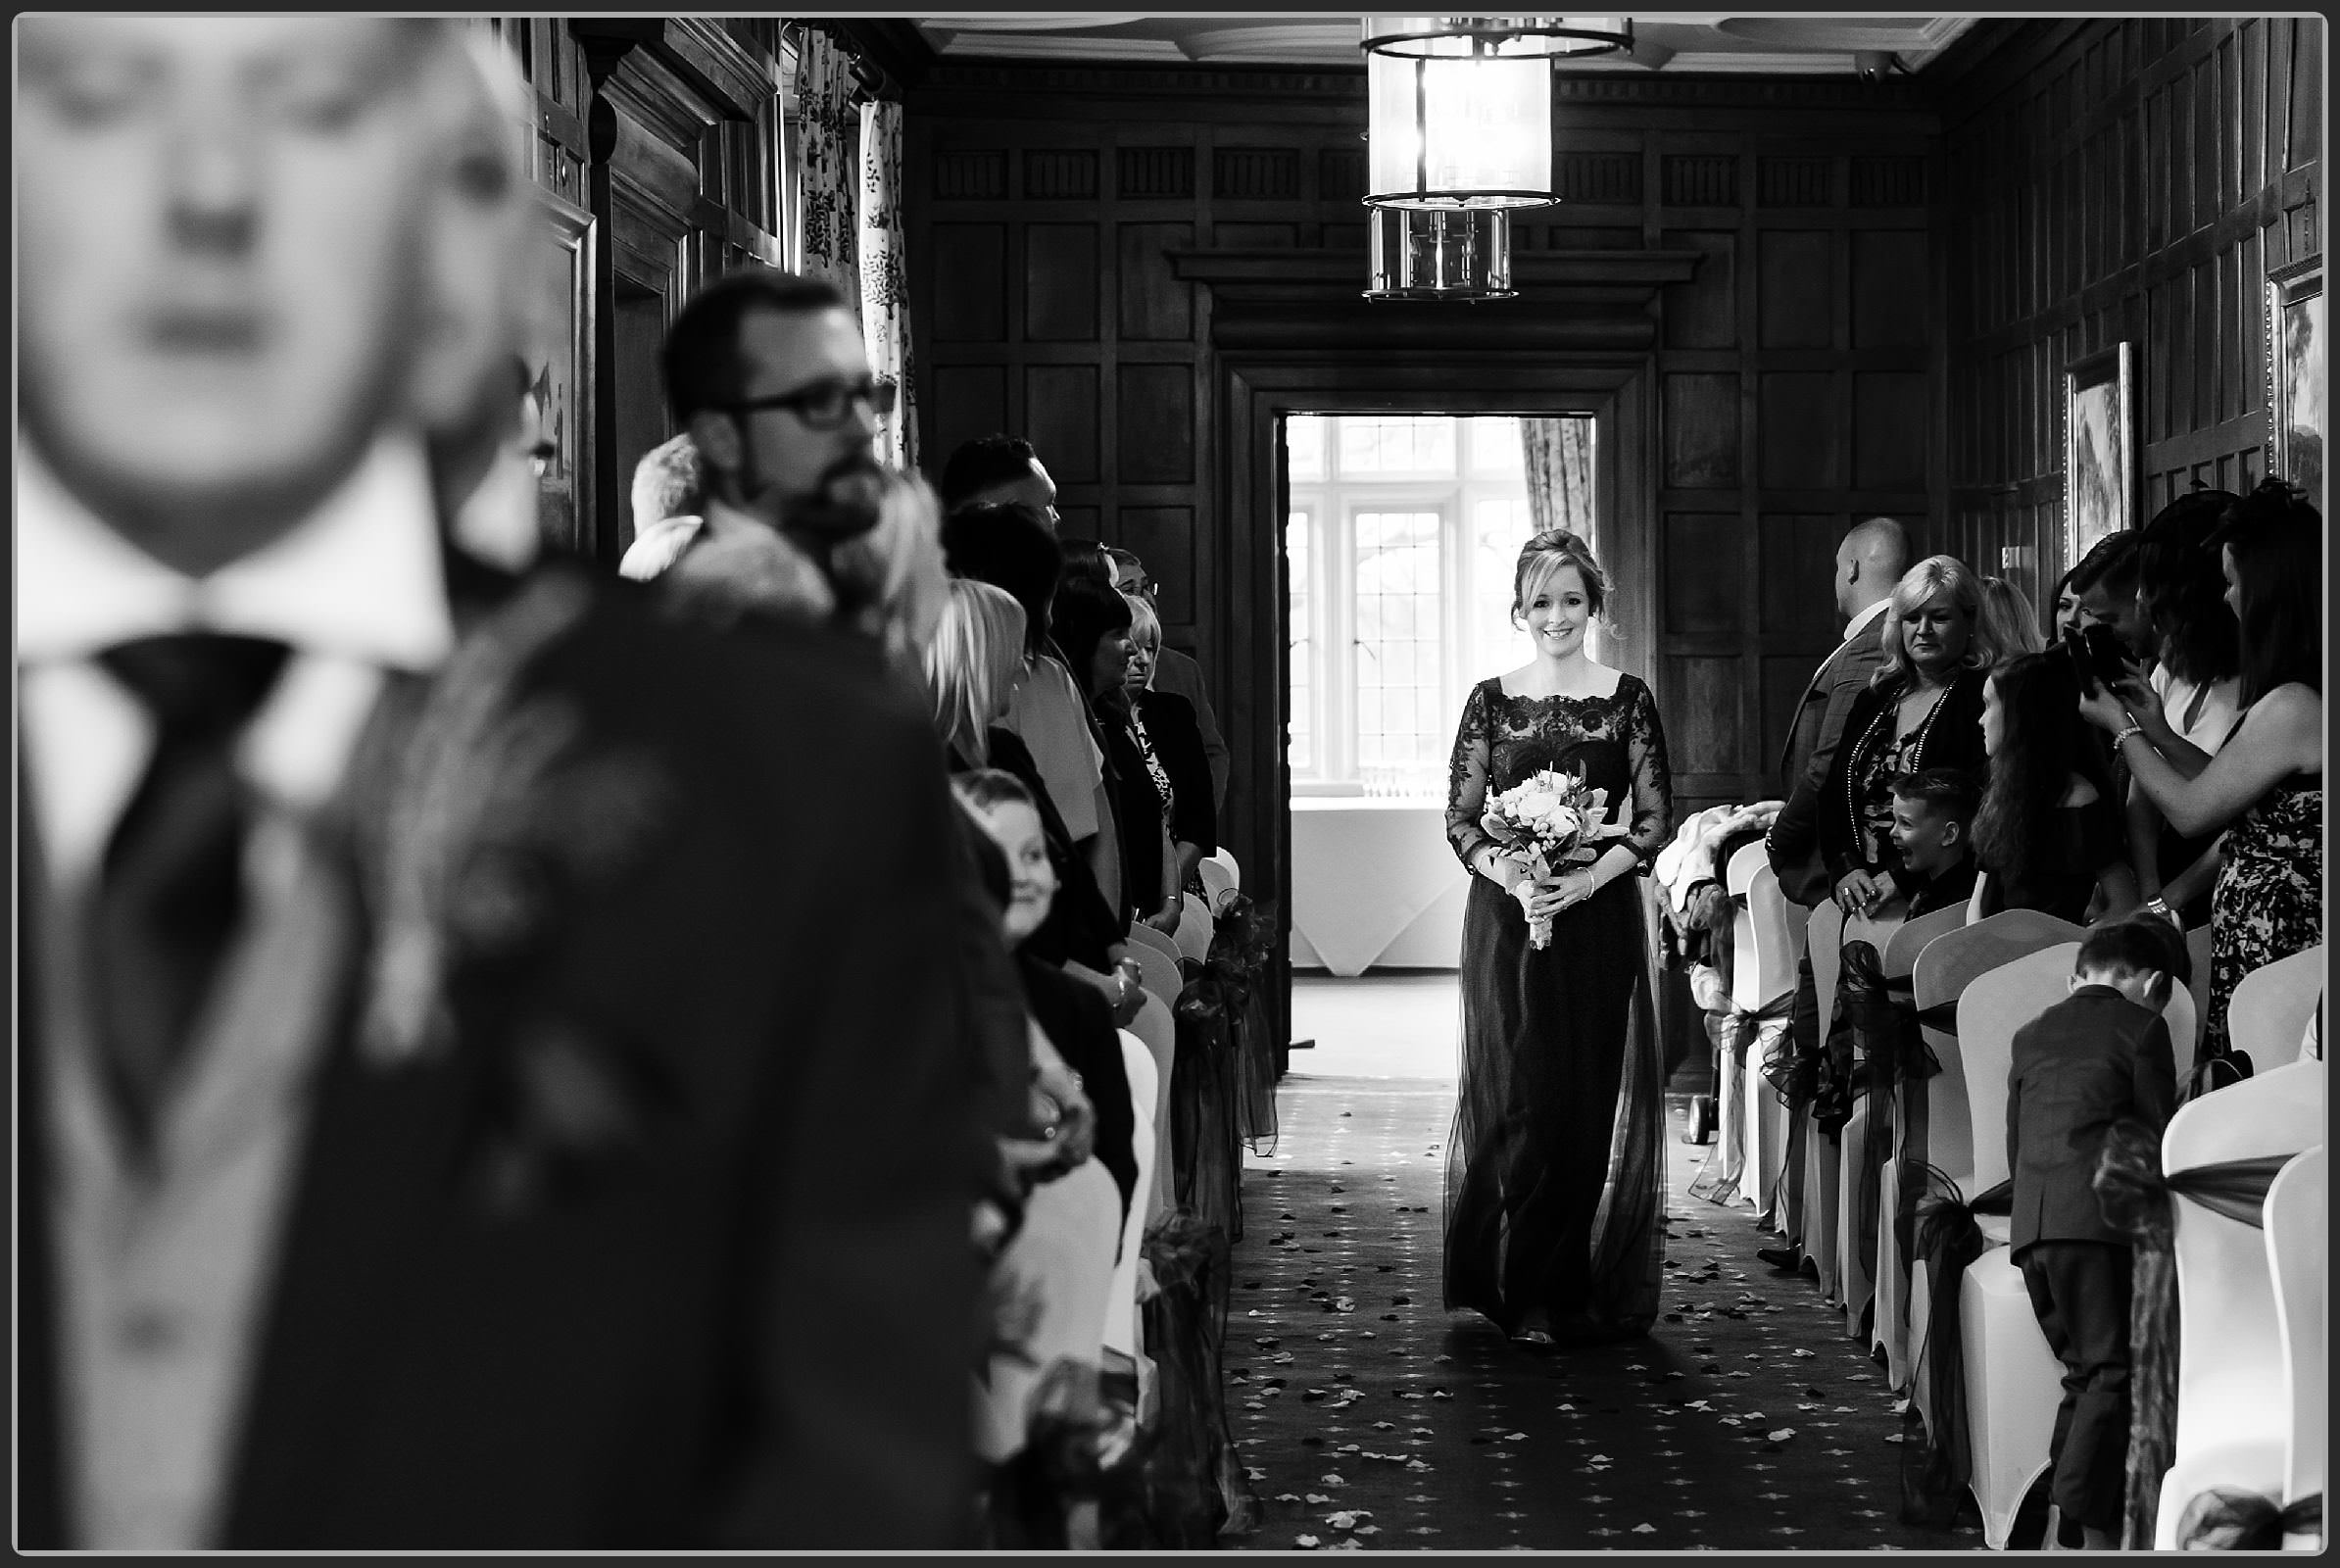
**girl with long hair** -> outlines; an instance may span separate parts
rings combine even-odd
[[[2321,943],[2322,593],[2324,580],[2322,522],[2318,509],[2280,479],[2268,479],[2225,513],[2218,537],[2228,604],[2237,616],[2242,717],[2230,740],[2190,776],[2172,754],[2184,755],[2149,685],[2133,679],[2083,698],[2079,710],[2089,721],[2113,732],[2138,785],[2177,831],[2193,836],[2224,828],[2223,864],[2213,897],[2211,976],[2201,1055],[2216,1055],[2228,1050],[2227,1009],[2235,986],[2252,969]]]
[[[1980,725],[1989,773],[1972,832],[1974,855],[1987,876],[1978,891],[1981,914],[2019,906],[2038,909],[2077,924],[2085,922],[2099,887],[2104,891],[2103,913],[2123,916],[2137,904],[2134,877],[2125,861],[2121,817],[2097,748],[2072,717],[2080,697],[2080,682],[2071,654],[2062,647],[2017,657],[1986,676]]]

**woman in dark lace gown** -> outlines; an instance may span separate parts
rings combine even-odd
[[[1452,756],[1447,833],[1473,875],[1461,951],[1462,1053],[1457,1113],[1447,1152],[1444,1304],[1480,1311],[1520,1344],[1589,1343],[1643,1335],[1656,1317],[1662,1256],[1662,1073],[1649,976],[1645,906],[1639,881],[1670,834],[1671,785],[1663,734],[1648,687],[1589,660],[1584,638],[1607,586],[1583,540],[1558,529],[1535,536],[1519,556],[1513,615],[1536,640],[1534,663],[1477,686],[1466,705]],[[1540,884],[1480,825],[1487,798],[1547,767],[1580,773],[1606,797],[1623,834],[1606,840],[1599,859]],[[1529,915],[1553,914],[1551,943],[1540,951],[1529,943]]]
[[[2227,743],[2210,757],[2174,734],[2153,690],[2141,678],[2124,681],[2084,698],[2079,707],[2086,719],[2113,733],[2138,786],[2178,833],[2201,837],[2223,827],[2222,864],[2213,896],[2211,973],[2199,1058],[2229,1050],[2227,1011],[2236,985],[2254,969],[2323,942],[2322,915],[2322,523],[2319,511],[2279,479],[2268,479],[2228,510],[2218,536],[2228,600],[2239,623],[2242,716]]]

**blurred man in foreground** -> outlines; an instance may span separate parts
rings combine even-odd
[[[950,1547],[962,1539],[969,1431],[963,1338],[977,1280],[966,1240],[979,1142],[965,1110],[967,989],[937,882],[952,852],[951,809],[928,722],[857,642],[775,627],[714,643],[559,564],[514,578],[448,542],[448,455],[507,436],[509,348],[438,360],[462,279],[448,197],[477,147],[452,131],[488,89],[456,23],[376,19],[46,17],[21,24],[19,613],[24,794],[20,1017],[18,1545],[28,1548],[476,1549]],[[488,423],[460,440],[468,394]]]

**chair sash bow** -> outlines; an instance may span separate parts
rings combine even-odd
[[[2105,1221],[2131,1237],[2133,1290],[2130,1328],[2132,1414],[2124,1507],[2123,1549],[2149,1549],[2155,1533],[2161,1482],[2173,1458],[2177,1362],[2175,1275],[2172,1241],[2172,1199],[2181,1198],[2255,1226],[2262,1224],[2266,1193],[2291,1154],[2266,1155],[2195,1167],[2165,1177],[2160,1164],[2161,1131],[2134,1119],[2117,1123],[2110,1133],[2093,1183]]]

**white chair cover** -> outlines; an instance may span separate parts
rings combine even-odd
[[[1233,885],[1240,890],[1243,884],[1243,874],[1240,864],[1230,850],[1223,843],[1208,858],[1224,867],[1231,879]]]
[[[1133,947],[1144,946],[1152,948],[1176,961],[1182,956],[1175,941],[1169,935],[1142,922],[1131,922],[1127,936],[1127,944]]]
[[[2264,1212],[2266,1244],[2273,1282],[2289,1403],[2286,1439],[2284,1504],[2325,1492],[2328,1413],[2326,1299],[2327,1192],[2326,1146],[2318,1144],[2288,1163],[2268,1191]],[[2317,1542],[2310,1537],[2299,1544],[2312,1550]]]
[[[1158,1100],[1155,1064],[1150,1051],[1139,1037],[1127,1030],[1118,1031],[1133,1109],[1133,1147],[1137,1176],[1121,1238],[1101,1342],[1104,1348],[1121,1351],[1135,1358],[1140,1349],[1136,1293],[1137,1269],[1142,1254],[1144,1234],[1154,1207],[1152,1174],[1157,1152],[1154,1125]]]
[[[2163,1477],[2155,1548],[2174,1549],[2177,1520],[2192,1497],[2215,1486],[2235,1486],[2272,1497],[2281,1495],[2286,1477],[2290,1395],[2267,1238],[2261,1230],[2180,1198],[2171,1203],[2178,1326],[2176,1413],[2171,1469]],[[2163,1168],[2169,1173],[2260,1155],[2296,1153],[2323,1142],[2323,1065],[2303,1060],[2254,1076],[2180,1105],[2163,1139]]]
[[[1960,1322],[1971,1467],[1970,1487],[1981,1513],[1985,1544],[1992,1550],[2004,1549],[2018,1512],[2033,1481],[2047,1468],[2064,1369],[2041,1331],[2022,1273],[2004,1245],[1991,1247],[1964,1273],[1960,1289]],[[1923,1367],[1917,1374],[1921,1390],[1926,1385]]]
[[[1793,991],[1797,947],[1764,845],[1759,841],[1741,847],[1731,858],[1726,871],[1726,891],[1746,903],[1732,922],[1733,958],[1732,1004],[1743,1011],[1759,1011]],[[1740,1110],[1744,1154],[1739,1191],[1755,1205],[1758,1226],[1770,1225],[1783,1217],[1778,1213],[1787,1122],[1786,1106],[1761,1068],[1761,1044],[1749,1048],[1737,1084],[1745,1099]]]
[[[1880,1175],[1878,1269],[1875,1340],[1887,1349],[1889,1382],[1898,1389],[1909,1382],[1926,1313],[1923,1269],[1901,1259],[1891,1216],[1897,1213],[1900,1197],[1899,1168],[1905,1158],[1922,1158],[1938,1165],[1936,1148],[1971,1160],[1973,1128],[1958,1039],[1952,1031],[1922,1022],[1921,1034],[1940,1064],[1941,1072],[1922,1083],[1902,1082],[1896,1095],[1893,1152]],[[1895,934],[1885,967],[1890,976],[1892,956],[1911,955],[1913,1002],[1923,1018],[1930,1008],[1954,1004],[1971,980],[2028,952],[2080,937],[2079,927],[2032,910],[2015,908],[1969,925],[1955,922],[1929,939],[1922,928],[1949,910],[1910,922]]]
[[[1023,1348],[1030,1364],[1005,1354],[993,1354],[988,1367],[988,1387],[977,1388],[978,1449],[983,1458],[996,1463],[1014,1455],[1025,1444],[1031,1399],[1048,1368],[1064,1358],[1093,1370],[1099,1365],[1122,1223],[1118,1185],[1100,1163],[1092,1158],[1063,1176],[1036,1187],[1026,1204],[1024,1223],[993,1266],[1034,1294],[1040,1311]]]
[[[1206,903],[1215,913],[1221,906],[1224,900],[1238,891],[1234,874],[1216,858],[1205,858],[1197,866],[1197,874],[1205,891]]]
[[[1163,953],[1155,944],[1132,941],[1129,950],[1139,962],[1146,990],[1168,1006],[1173,1006],[1185,984],[1177,956]]]
[[[1214,930],[1214,923],[1208,910],[1200,900],[1191,893],[1182,896],[1182,916],[1174,936],[1177,947],[1185,957],[1200,962],[1207,956]]]
[[[1155,1065],[1156,1098],[1152,1115],[1156,1144],[1151,1201],[1156,1213],[1168,1210],[1175,1193],[1174,1149],[1170,1124],[1175,1053],[1175,1023],[1170,1004],[1157,996],[1148,995],[1128,1029],[1145,1044]]]
[[[2321,997],[2328,959],[2326,946],[2319,944],[2306,951],[2265,965],[2243,977],[2229,1002],[2228,1023],[2231,1046],[2248,1054],[2257,1071],[2298,1060],[2308,1021],[2315,1015]]]

